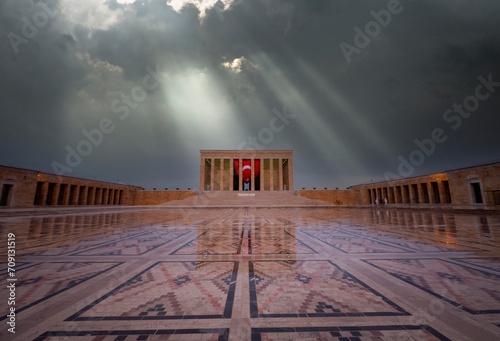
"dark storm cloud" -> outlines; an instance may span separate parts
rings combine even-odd
[[[59,146],[63,141],[62,123],[68,120],[62,109],[69,89],[75,85],[85,72],[71,61],[56,43],[59,37],[57,27],[59,18],[50,16],[46,24],[37,28],[33,23],[33,16],[45,12],[39,3],[34,5],[28,1],[8,1],[2,3],[0,11],[2,24],[2,46],[0,55],[1,81],[1,112],[2,118],[1,133],[2,137],[1,152],[4,162],[16,164],[20,166],[43,167],[47,157],[51,154],[50,150]],[[24,39],[22,43],[13,38],[14,44],[8,39],[8,34],[13,34]],[[47,1],[47,5],[57,12],[57,3]],[[29,33],[25,39],[25,32]]]
[[[297,187],[339,187],[382,178],[386,170],[396,174],[401,161],[417,148],[414,140],[430,138],[433,130],[439,128],[445,131],[447,139],[414,170],[414,175],[498,159],[499,88],[454,130],[443,118],[444,112],[474,94],[480,76],[500,81],[500,25],[498,21],[500,6],[497,1],[400,1],[400,9],[369,43],[347,58],[340,47],[343,42],[355,47],[356,27],[363,31],[367,23],[375,20],[371,11],[379,13],[396,1],[237,1],[221,14],[221,3],[204,11],[188,4],[178,13],[163,0],[137,1],[130,5],[115,0],[77,2],[43,1],[59,13],[48,20],[28,42],[19,44],[17,54],[8,35],[12,32],[22,36],[23,25],[42,9],[38,1],[5,1],[0,5],[2,48],[0,55],[2,124],[0,128],[2,163],[51,171],[54,160],[64,165],[68,146],[74,149],[85,137],[81,130],[94,131],[104,119],[109,119],[115,128],[73,169],[72,175],[127,182],[150,187],[197,187],[198,149],[234,149],[269,126],[270,119],[286,110],[295,116],[269,141],[258,140],[259,145],[267,149],[294,149]],[[159,87],[148,91],[143,85],[149,69],[161,72]],[[122,121],[116,107],[128,106],[129,115]]]

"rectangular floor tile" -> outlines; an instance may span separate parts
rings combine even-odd
[[[391,316],[407,314],[403,309],[346,271],[342,269],[330,261],[298,261],[292,264],[284,261],[249,262],[251,313],[252,317],[294,317],[357,316]]]
[[[16,291],[16,311],[20,312],[30,307],[40,303],[66,291],[105,272],[110,271],[122,263],[100,262],[44,262],[31,265],[15,272],[17,280],[15,283]],[[8,306],[2,304],[0,320],[5,319],[5,315],[9,308]],[[0,287],[1,297],[7,297],[8,288],[5,284]],[[7,284],[7,276],[0,276],[0,281]]]
[[[82,309],[66,320],[71,321],[126,320],[194,319],[213,318],[231,318],[234,295],[234,291],[238,268],[238,263],[228,262],[159,262],[134,276],[119,286]]]
[[[464,265],[459,265],[440,259],[391,259],[389,260],[365,260],[365,262],[385,271],[389,274],[428,293],[444,300],[449,303],[459,307],[472,314],[483,314],[500,313],[500,275],[495,274],[485,271],[477,270]]]

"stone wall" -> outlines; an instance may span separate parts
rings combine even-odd
[[[406,208],[428,208],[476,209],[500,210],[500,163],[495,163],[415,177],[353,186],[346,190],[298,190],[297,194],[306,198],[320,200],[342,206],[366,206],[384,203],[386,197],[388,206]],[[0,166],[0,207],[24,208],[48,206],[87,205],[157,205],[174,200],[179,200],[196,195],[195,191],[188,190],[162,191],[146,191],[139,187],[127,185],[51,174],[19,168]]]
[[[478,208],[482,207],[495,208],[500,208],[500,163],[478,167],[474,167],[461,169],[448,172],[448,177],[452,194],[452,199],[453,205],[457,208]]]
[[[380,205],[384,204],[387,198],[387,204],[395,206],[409,207],[417,205],[417,206],[434,204],[441,205],[446,205],[451,203],[451,189],[449,185],[448,177],[446,173],[438,173],[434,174],[403,179],[359,185],[350,188],[360,191],[360,205]]]
[[[338,205],[347,206],[356,206],[360,205],[360,194],[358,190],[298,190],[296,193],[301,196],[311,199],[320,200]]]
[[[93,205],[128,205],[132,204],[133,198],[133,193],[143,188],[122,184],[78,178],[66,176],[62,176],[36,171],[4,166],[0,166],[0,207],[21,208],[39,207],[44,206]]]
[[[180,200],[196,195],[196,192],[191,190],[142,190],[133,192],[132,205],[158,205],[170,201],[176,200]]]
[[[360,196],[359,205],[382,205],[386,199],[389,206],[407,208],[415,208],[434,207],[456,209],[469,209],[500,210],[500,163],[496,163],[453,170],[446,172],[395,180],[352,186],[351,189],[359,190]]]
[[[0,188],[2,200],[0,207],[13,207],[17,208],[21,207],[32,206],[34,201],[36,186],[38,172],[30,170],[8,167],[0,167]]]
[[[132,204],[133,198],[133,193],[142,189],[138,187],[121,184],[85,179],[70,177],[44,173],[39,173],[37,181],[37,186],[42,185],[42,191],[37,190],[38,195],[42,197],[35,200],[36,205],[128,205]],[[52,185],[52,190],[49,189]]]

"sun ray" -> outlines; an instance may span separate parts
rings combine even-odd
[[[256,61],[265,70],[262,74],[268,86],[275,96],[292,112],[297,113],[297,121],[301,129],[309,140],[313,142],[322,159],[326,161],[334,168],[338,167],[338,160],[339,158],[352,167],[361,168],[361,164],[351,156],[346,142],[339,139],[331,128],[319,114],[312,104],[307,100],[280,69],[271,59],[268,55],[262,53],[254,57]]]

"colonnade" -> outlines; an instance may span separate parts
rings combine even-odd
[[[123,193],[123,189],[81,185],[73,184],[50,182],[46,182],[38,181],[34,201],[34,205],[117,205],[122,203]]]
[[[424,203],[437,204],[447,204],[451,203],[451,195],[448,180],[440,180],[438,181],[422,182],[401,184],[390,186],[381,186],[367,189],[368,193],[369,203],[372,204],[377,201],[379,204],[383,204],[386,199],[388,204],[420,204]]]
[[[201,151],[200,166],[200,191],[289,191],[293,190],[293,163],[290,152],[265,151],[257,152],[252,151],[252,156],[244,151],[214,151]],[[248,182],[243,176],[244,168],[250,167],[250,177]]]

